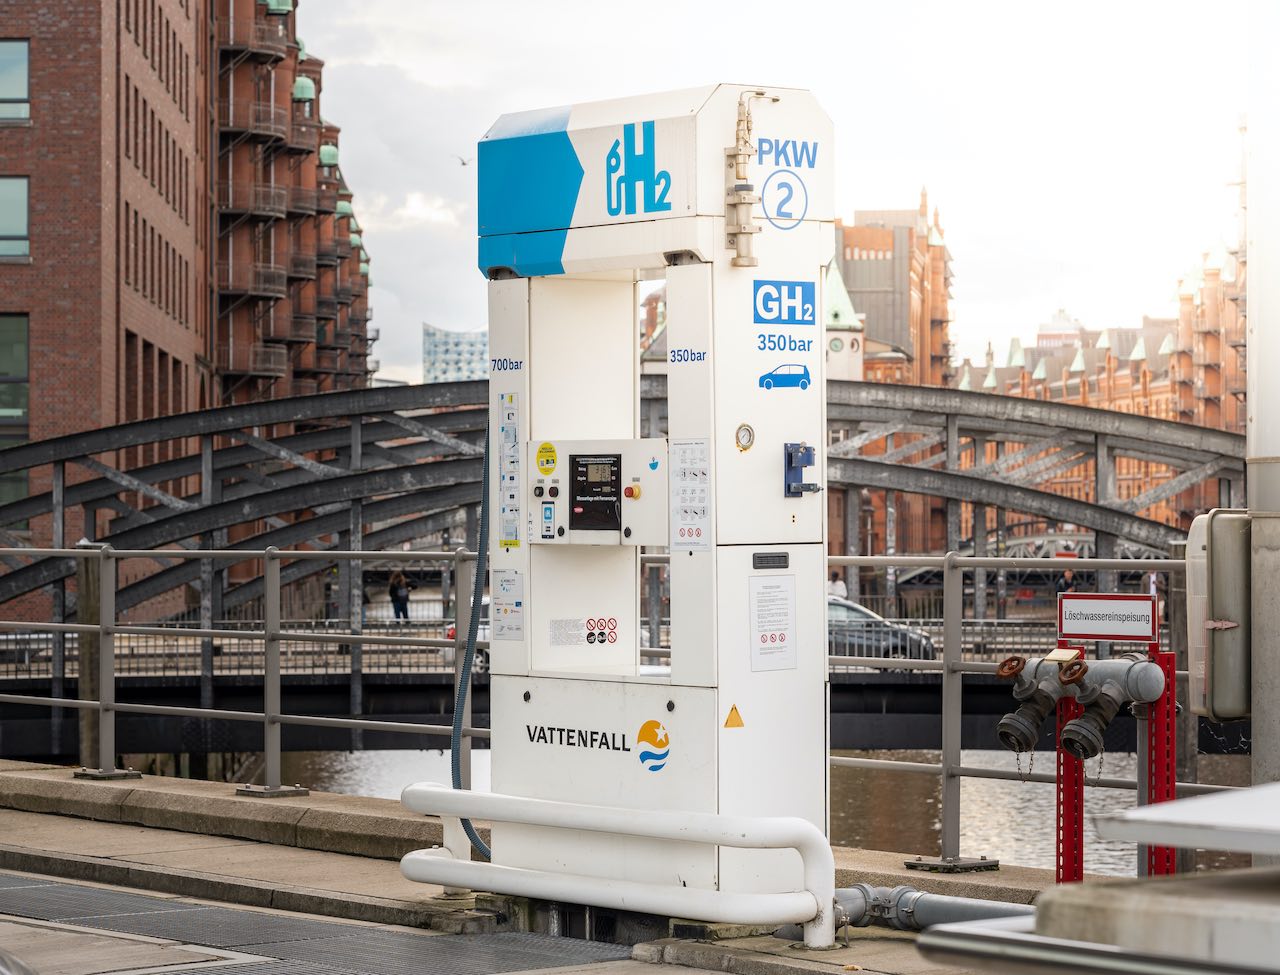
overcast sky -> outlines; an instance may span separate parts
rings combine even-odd
[[[632,8],[602,2],[410,0],[301,0],[298,31],[310,53],[326,60],[322,113],[342,128],[341,160],[373,263],[371,298],[384,376],[421,382],[421,322],[462,330],[485,327],[485,287],[475,263],[475,166],[461,166],[496,116],[506,112],[728,81],[812,89],[833,118],[837,137],[837,213],[850,220],[855,208],[914,208],[923,185],[939,211],[955,270],[952,336],[961,355],[980,357],[990,340],[1001,358],[1012,335],[1028,336],[1060,306],[1091,328],[1138,325],[1143,314],[1172,314],[1178,280],[1207,252],[1234,238],[1241,116],[1246,103],[1247,18],[1244,2],[1187,3],[887,2],[713,4],[654,0]]]

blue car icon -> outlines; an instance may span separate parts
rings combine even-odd
[[[803,390],[807,389],[811,384],[810,373],[806,365],[795,364],[784,364],[763,375],[759,379],[759,386],[767,390],[777,387],[797,387]]]

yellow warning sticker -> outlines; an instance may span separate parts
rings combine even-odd
[[[723,727],[726,728],[739,728],[744,727],[744,723],[735,703],[731,708]]]
[[[546,477],[554,472],[557,462],[557,454],[554,444],[545,441],[539,447],[536,454],[536,465],[539,473]]]

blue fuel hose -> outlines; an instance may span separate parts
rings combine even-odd
[[[490,448],[489,428],[486,424],[485,444],[482,468],[480,514],[477,557],[466,646],[454,704],[450,745],[452,789],[461,790],[461,751],[464,705],[470,692],[471,677],[477,642],[480,617],[482,612],[487,562],[489,519],[489,492],[488,488]],[[461,824],[474,849],[487,860],[492,860],[491,850],[478,834],[470,820],[463,818]]]

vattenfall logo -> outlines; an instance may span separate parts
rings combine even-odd
[[[639,754],[639,760],[649,772],[659,772],[664,768],[670,752],[669,733],[659,721],[649,720],[644,723],[637,734],[637,742],[642,748]]]
[[[632,751],[626,734],[607,730],[526,725],[526,731],[530,743],[613,751],[628,753]],[[669,733],[660,721],[650,720],[642,724],[636,736],[640,762],[649,772],[659,772],[665,767],[670,751]]]
[[[637,214],[638,188],[643,190],[639,200],[644,213],[671,211],[671,203],[666,199],[671,186],[671,176],[668,170],[657,170],[655,147],[655,121],[641,122],[642,146],[637,150],[637,123],[629,123],[623,126],[622,140],[615,139],[606,157],[606,196],[607,210],[610,216],[633,215]]]

